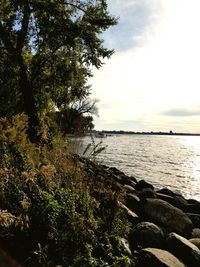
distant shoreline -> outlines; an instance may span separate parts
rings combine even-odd
[[[102,131],[93,130],[92,133],[97,134],[102,134],[106,135],[113,134],[123,134],[140,135],[160,135],[177,136],[200,136],[200,133],[183,133],[168,131],[170,132],[152,132],[154,131],[148,132],[141,132],[125,131],[122,130],[118,131],[113,130],[115,131],[102,130]]]

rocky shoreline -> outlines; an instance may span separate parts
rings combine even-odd
[[[136,267],[151,266],[158,267],[162,266],[173,267],[181,267],[185,266],[192,267],[196,267],[200,266],[200,202],[193,199],[185,199],[182,195],[172,191],[168,188],[164,188],[160,190],[155,190],[153,185],[144,180],[138,180],[132,176],[128,176],[116,168],[98,164],[74,154],[74,159],[78,167],[82,169],[86,175],[86,179],[91,179],[95,180],[95,184],[98,189],[98,194],[103,193],[104,187],[109,188],[114,192],[123,192],[124,196],[124,203],[118,201],[117,205],[126,215],[131,225],[131,230],[127,239],[122,238],[121,243],[127,256],[136,258]]]

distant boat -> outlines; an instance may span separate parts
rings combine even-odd
[[[99,132],[95,134],[95,137],[98,138],[104,138],[108,136],[104,133],[100,132]]]

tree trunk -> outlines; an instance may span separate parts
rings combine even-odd
[[[40,141],[39,130],[39,118],[37,113],[37,109],[35,103],[33,88],[28,76],[27,71],[22,55],[18,55],[17,59],[20,69],[20,76],[19,83],[22,94],[25,113],[27,114],[28,118],[28,134],[30,141],[34,143],[38,143]]]

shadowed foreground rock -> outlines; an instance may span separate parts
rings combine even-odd
[[[190,267],[196,267],[200,266],[200,250],[193,244],[189,241],[183,237],[182,237],[175,233],[171,233],[168,238],[168,246],[170,251],[175,255],[184,261]]]
[[[159,248],[163,247],[164,243],[164,235],[162,230],[156,225],[152,223],[148,222],[141,222],[143,223],[139,223],[134,227],[129,239],[130,245],[133,249],[137,247],[137,246],[141,246],[143,248],[152,247]]]
[[[173,255],[167,251],[159,249],[153,248],[147,248],[142,250],[139,257],[139,261],[137,265],[135,266],[140,267],[186,267],[184,264]]]

